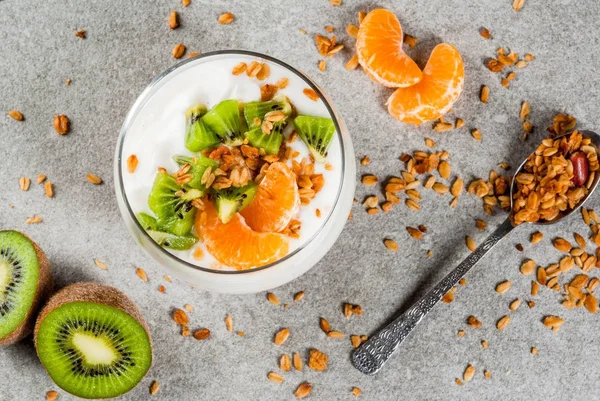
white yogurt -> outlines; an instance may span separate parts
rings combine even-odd
[[[148,199],[158,168],[163,166],[170,173],[175,172],[179,166],[171,159],[175,155],[194,155],[184,146],[185,130],[185,112],[193,104],[203,104],[209,109],[225,99],[237,99],[243,102],[260,100],[260,87],[266,83],[273,84],[283,77],[289,80],[288,86],[278,92],[287,96],[300,114],[333,118],[321,100],[313,101],[303,94],[303,90],[310,87],[303,79],[276,63],[268,62],[272,73],[264,82],[243,74],[235,77],[231,72],[234,66],[242,62],[249,64],[253,61],[265,61],[254,57],[241,55],[225,55],[196,60],[181,68],[181,72],[165,78],[159,83],[160,87],[142,107],[132,123],[124,139],[122,158],[123,183],[126,197],[134,213],[144,212],[152,214],[148,206]],[[329,148],[327,162],[334,168],[326,171],[324,164],[315,163],[315,173],[324,174],[325,186],[307,206],[301,206],[296,218],[302,223],[299,239],[290,239],[290,253],[301,247],[316,234],[331,212],[340,188],[342,177],[342,155],[339,136],[337,132]],[[218,263],[206,250],[200,240],[195,247],[186,251],[167,250],[180,259],[205,268],[232,269]],[[293,143],[288,145],[301,154],[295,160],[299,162],[309,156],[308,149],[299,138]],[[127,158],[134,153],[140,161],[134,174],[127,173]],[[198,261],[192,256],[198,246],[204,250],[204,257]],[[316,209],[320,209],[321,217],[316,217]]]

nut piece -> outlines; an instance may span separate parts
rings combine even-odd
[[[311,369],[318,371],[324,371],[327,367],[328,359],[327,355],[316,349],[310,349],[310,355],[309,360],[307,364]]]
[[[475,371],[475,367],[471,365],[468,365],[464,372],[463,376],[463,380],[466,382],[470,381],[474,377]]]
[[[344,338],[344,333],[341,332],[336,330],[332,330],[327,333],[327,335],[328,337],[333,338]]]
[[[277,373],[273,372],[269,372],[267,376],[268,379],[272,381],[277,383],[281,383],[284,381],[284,377],[281,375]]]
[[[299,292],[295,294],[293,298],[295,302],[299,302],[300,301],[304,298],[305,294],[304,291],[299,291]]]
[[[284,371],[290,371],[291,367],[291,361],[288,355],[287,354],[283,354],[280,359],[280,368]]]
[[[300,399],[305,397],[309,395],[311,393],[312,389],[312,385],[307,382],[303,382],[305,383],[300,384],[296,390],[294,394],[295,394],[296,398]]]
[[[234,16],[232,13],[224,13],[219,16],[218,21],[219,24],[229,24],[233,22],[235,17]]]
[[[44,187],[45,195],[50,198],[52,198],[54,194],[53,191],[53,187],[51,182],[47,181],[46,183],[45,181]]]
[[[188,324],[189,323],[189,319],[187,315],[183,310],[179,309],[175,309],[174,312],[173,316],[173,320],[178,324],[184,326]]]
[[[302,371],[302,364],[303,366],[302,360],[299,354],[295,352],[294,351],[292,361],[294,368],[298,371]]]
[[[533,233],[531,236],[531,242],[532,244],[536,244],[542,240],[543,239],[543,235],[540,231]]]
[[[514,302],[513,300],[509,306],[509,309],[512,311],[514,311],[518,309],[520,305],[521,301],[519,299],[515,299]]]
[[[127,169],[130,174],[134,173],[137,167],[138,163],[138,159],[136,155],[134,154],[133,154],[129,156],[127,160]]]
[[[28,191],[28,190],[30,186],[30,179],[26,177],[21,177],[19,180],[19,185],[21,190],[24,191]]]
[[[276,334],[274,338],[274,343],[279,346],[285,343],[285,342],[288,338],[290,334],[290,330],[286,328],[284,328],[279,331]]]
[[[170,14],[168,20],[168,24],[170,29],[172,30],[176,29],[180,26],[179,23],[179,16],[177,12],[173,10]]]
[[[232,332],[233,326],[232,327],[233,323],[232,317],[231,315],[227,315],[225,319],[225,322],[226,328],[228,332]]]
[[[280,302],[277,296],[274,294],[270,292],[268,294],[267,292],[267,297],[268,301],[272,303],[274,305],[279,305],[280,303]]]
[[[543,318],[543,324],[547,327],[551,328],[553,331],[557,331],[564,322],[564,321],[561,317],[555,316],[550,315]]]
[[[56,400],[58,396],[58,392],[53,390],[51,390],[46,393],[46,401],[54,401]]]
[[[487,103],[489,98],[489,87],[485,85],[484,84],[481,88],[480,97],[480,101],[483,103]]]
[[[160,387],[158,382],[157,381],[153,381],[149,389],[149,391],[150,395],[154,395],[158,393]]]
[[[324,318],[320,318],[320,327],[323,332],[327,333],[332,330],[331,329],[329,322]]]
[[[172,54],[175,59],[177,59],[181,58],[185,54],[186,48],[184,45],[179,43],[180,44],[176,44],[172,51]]]
[[[70,126],[70,121],[66,115],[58,115],[54,117],[53,122],[54,127],[57,133],[61,135],[65,135],[69,132]]]
[[[11,110],[8,112],[8,116],[9,116],[15,120],[18,121],[22,121],[24,120],[24,116],[23,115],[20,111],[15,110]]]
[[[560,251],[565,252],[567,253],[571,251],[572,247],[572,245],[566,240],[562,238],[556,238],[553,242],[554,247]]]
[[[101,178],[98,176],[94,174],[88,173],[86,176],[87,180],[91,183],[95,185],[99,185],[103,182]]]
[[[498,330],[502,330],[508,326],[510,322],[510,317],[506,315],[501,318],[498,321],[496,325],[496,326]]]
[[[521,265],[520,270],[521,274],[525,275],[529,275],[533,274],[535,270],[536,262],[532,260],[527,260]]]
[[[146,273],[143,269],[138,267],[137,269],[136,267],[136,273],[141,280],[145,282],[149,281]]]
[[[209,329],[204,328],[196,331],[193,333],[193,337],[197,340],[204,340],[208,338],[209,338],[211,333]]]
[[[395,252],[399,249],[398,245],[394,240],[390,239],[385,239],[384,242],[384,246],[385,244],[386,248],[394,252]]]
[[[473,252],[476,248],[476,244],[474,240],[469,236],[466,236],[465,241],[467,246],[469,250]]]
[[[496,287],[495,291],[501,294],[509,290],[511,286],[511,282],[509,281],[506,281],[499,283]]]

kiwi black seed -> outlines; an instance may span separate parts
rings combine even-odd
[[[34,338],[37,354],[53,381],[64,390],[81,398],[111,398],[124,394],[136,386],[146,374],[152,363],[152,344],[148,327],[137,307],[125,294],[112,287],[96,283],[76,283],[62,289],[51,298],[41,311],[35,325]]]
[[[0,231],[0,346],[10,345],[20,340],[31,333],[37,313],[43,302],[52,290],[53,281],[49,262],[44,253],[31,239],[24,234],[16,231]]]

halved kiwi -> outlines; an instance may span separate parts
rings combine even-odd
[[[294,125],[300,137],[304,141],[315,161],[324,163],[326,160],[327,152],[335,133],[335,126],[332,119],[328,118],[300,115],[294,119]]]
[[[197,189],[204,191],[206,190],[205,186],[201,182],[204,171],[209,167],[211,167],[213,171],[220,165],[215,161],[207,157],[199,156],[192,157],[182,156],[174,156],[173,160],[181,166],[188,164],[190,165],[190,169],[188,171],[189,174],[192,174],[193,178],[185,184],[185,188],[186,187]]]
[[[35,322],[35,318],[40,307],[52,288],[53,282],[49,262],[44,253],[32,240],[22,233],[15,231],[0,231],[0,346],[10,345],[20,340],[31,333]]]
[[[284,96],[280,96],[270,101],[262,102],[256,101],[247,103],[244,107],[244,114],[247,124],[250,129],[245,135],[250,145],[257,148],[262,149],[268,154],[278,154],[283,137],[282,133],[287,123],[287,117],[291,115],[293,109],[291,105]],[[280,111],[287,115],[285,119],[274,123],[272,131],[268,134],[262,133],[261,125],[265,115],[272,111]],[[255,119],[261,120],[259,124],[255,124]]]
[[[54,382],[65,391],[82,398],[99,399],[117,397],[127,392],[136,386],[146,374],[152,363],[152,345],[148,327],[136,306],[126,295],[112,287],[96,283],[76,283],[62,289],[51,298],[40,313],[35,326],[34,339],[37,353],[41,362]]]
[[[241,118],[240,117],[240,103],[234,99],[223,101],[215,106],[201,118],[204,122],[218,137],[221,141],[230,146],[238,146],[242,144],[244,140],[243,134],[246,130]]]
[[[240,187],[231,187],[216,191],[214,194],[215,205],[218,216],[223,223],[228,223],[235,214],[250,204],[257,192],[258,186],[254,181],[250,181],[246,186]]]
[[[159,230],[157,219],[143,212],[136,215],[138,221],[144,229],[157,244],[164,247],[176,250],[185,250],[190,248],[199,240],[192,235],[180,236]]]
[[[177,184],[176,179],[169,175],[162,173],[158,173],[155,179],[148,201],[149,208],[157,217],[157,224],[160,229],[181,236],[188,234],[193,226],[196,210],[192,205],[192,201],[203,196],[204,192],[198,189],[186,189]]]
[[[186,128],[185,145],[187,149],[193,152],[199,152],[204,149],[218,145],[220,141],[216,134],[210,130],[201,117],[206,114],[207,110],[205,106],[201,105],[196,105],[189,108],[185,115],[186,121]]]

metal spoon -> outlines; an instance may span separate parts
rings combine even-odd
[[[451,288],[457,285],[459,281],[496,244],[515,228],[509,216],[485,241],[460,264],[424,296],[391,323],[372,336],[353,352],[352,359],[356,368],[366,374],[376,374],[382,367],[417,325]],[[600,178],[600,174],[595,174],[593,182],[586,197],[582,199],[576,207],[560,215],[552,221],[534,223],[542,225],[553,224],[561,220],[579,209],[594,191]],[[590,137],[597,152],[600,147],[600,135],[590,131],[581,131],[584,137]],[[510,190],[511,208],[511,215],[513,208],[513,192],[515,188],[515,177],[523,168],[527,158],[519,167],[513,177]],[[554,138],[556,139],[570,135],[570,133]]]

